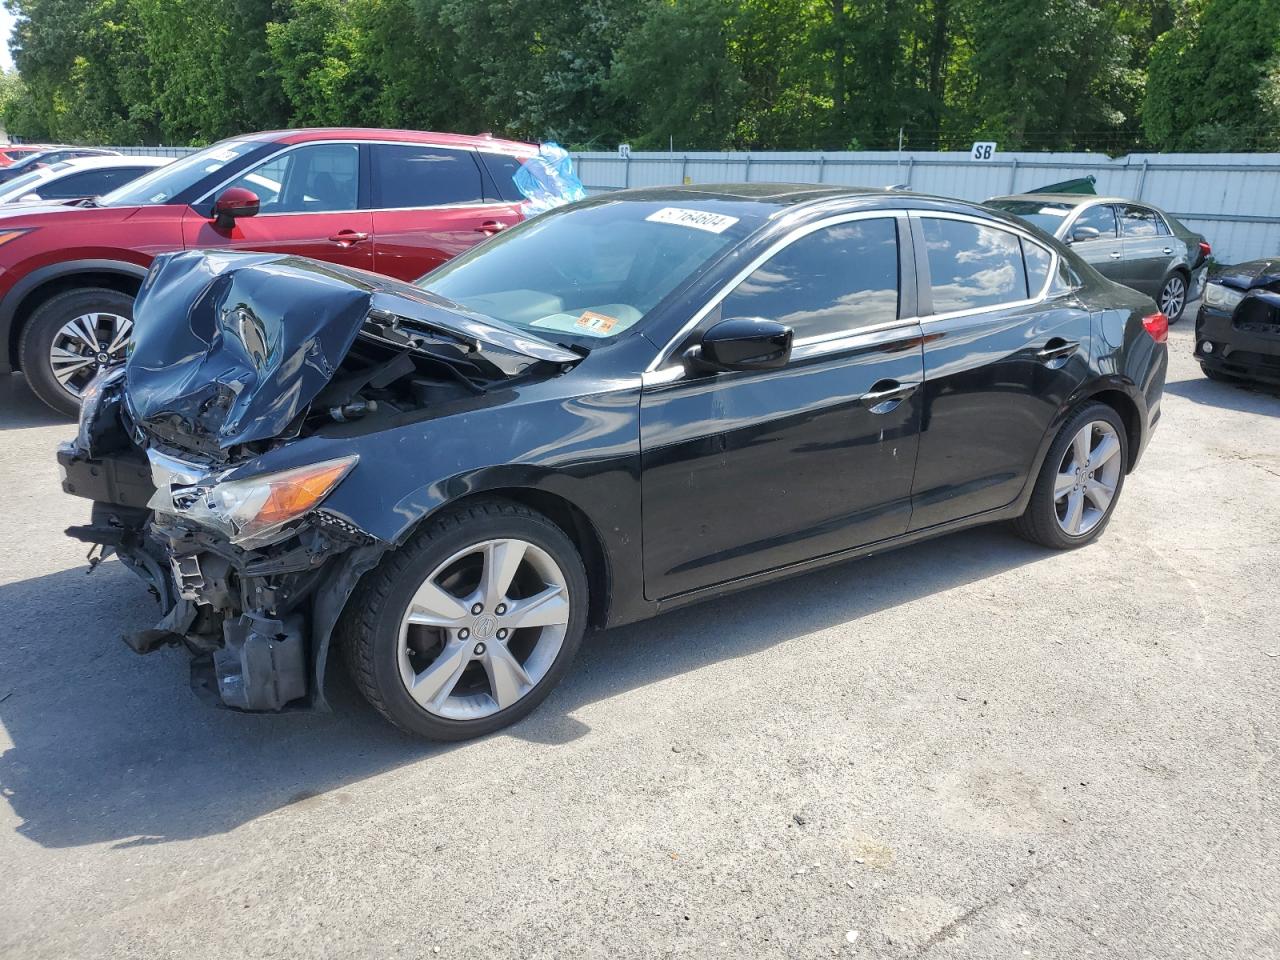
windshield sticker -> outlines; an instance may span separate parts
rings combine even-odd
[[[208,155],[212,159],[226,163],[235,159],[238,155],[234,149],[223,148],[218,150],[210,151]]]
[[[575,325],[580,328],[584,328],[594,334],[601,335],[607,335],[619,322],[617,318],[589,310],[585,310],[578,318]]]
[[[648,221],[671,224],[693,228],[717,234],[721,233],[729,227],[738,222],[738,218],[705,211],[680,208],[667,207],[659,210],[645,218]]]

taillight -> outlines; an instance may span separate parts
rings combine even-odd
[[[1203,260],[1208,258],[1212,251],[1211,245],[1205,241],[1200,241],[1198,245],[1199,247],[1201,258]]]
[[[1163,312],[1158,311],[1143,318],[1143,325],[1148,334],[1158,343],[1166,343],[1168,336],[1168,318]]]

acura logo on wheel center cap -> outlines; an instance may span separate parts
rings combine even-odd
[[[497,626],[497,622],[494,616],[488,614],[484,614],[476,619],[473,626],[473,631],[475,636],[482,639],[489,639],[495,634]]]

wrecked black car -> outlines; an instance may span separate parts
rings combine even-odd
[[[154,628],[125,638],[140,654],[173,645],[191,654],[193,685],[219,704],[246,711],[323,706],[331,662],[340,651],[359,690],[392,722],[419,735],[455,740],[497,730],[533,709],[566,671],[588,623],[610,627],[761,582],[980,523],[1013,519],[1023,536],[1056,549],[1083,546],[1101,535],[1159,416],[1168,324],[1145,297],[1105,280],[1059,243],[1013,219],[971,204],[891,192],[753,184],[620,192],[550,211],[496,236],[411,285],[294,256],[190,251],[159,258],[141,288],[131,355],[86,388],[77,438],[59,450],[66,492],[94,500],[90,523],[70,529],[98,560],[112,553],[150,585],[163,614]]]
[[[1263,259],[1223,268],[1207,282],[1203,303],[1197,317],[1195,354],[1207,378],[1230,382],[1252,381],[1280,387],[1280,260]]]

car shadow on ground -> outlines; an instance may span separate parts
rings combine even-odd
[[[188,689],[185,654],[169,649],[142,659],[126,650],[117,635],[153,622],[157,609],[141,587],[119,563],[107,563],[89,578],[81,568],[0,586],[0,608],[6,612],[8,638],[0,646],[0,720],[14,745],[0,756],[0,793],[20,819],[19,833],[48,848],[110,842],[130,846],[219,834],[275,810],[410,763],[424,763],[450,750],[485,750],[485,740],[453,745],[418,742],[385,725],[342,678],[335,687],[333,713],[239,714],[202,705]],[[582,706],[713,663],[737,658],[930,594],[953,589],[1052,555],[1017,539],[1003,528],[984,528],[789,580],[590,637],[563,683],[535,713],[505,733],[553,750],[590,732],[572,713]]]
[[[1231,383],[1216,381],[1204,378],[1166,382],[1165,392],[1199,404],[1241,412],[1280,417],[1280,387],[1249,383]]]
[[[73,429],[72,418],[54,411],[36,397],[21,374],[0,375],[0,411],[4,412],[3,429],[40,427],[64,424]]]

